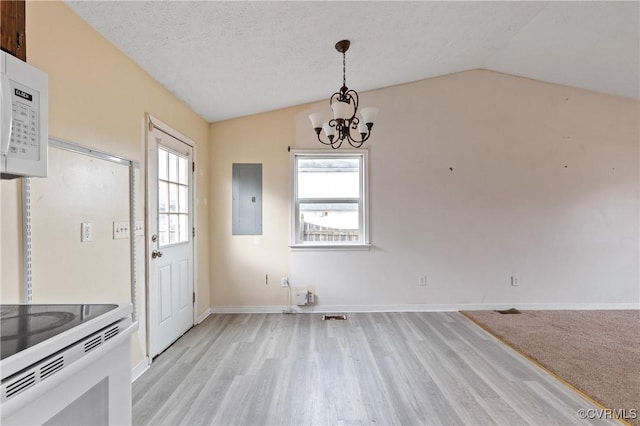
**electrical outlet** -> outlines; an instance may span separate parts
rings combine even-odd
[[[81,242],[88,242],[92,241],[92,223],[90,222],[84,222],[82,223],[81,224]]]
[[[281,286],[282,288],[286,288],[289,287],[289,282],[287,277],[282,277],[281,280]]]
[[[518,286],[520,285],[520,281],[518,276],[512,275],[511,278],[511,286]]]
[[[418,278],[418,284],[420,287],[424,287],[427,286],[427,279],[426,275],[420,275]]]

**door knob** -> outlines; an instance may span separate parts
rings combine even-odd
[[[162,257],[162,252],[158,250],[153,250],[152,253],[152,257],[153,259],[157,258]]]

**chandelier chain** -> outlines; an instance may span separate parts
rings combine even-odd
[[[346,87],[346,54],[347,53],[343,52],[343,86]]]

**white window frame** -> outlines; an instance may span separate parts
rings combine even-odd
[[[290,155],[291,185],[290,237],[290,247],[295,250],[300,249],[329,250],[366,250],[370,249],[368,195],[369,191],[368,166],[368,149],[344,149],[340,151],[314,150],[291,150]],[[360,162],[360,175],[359,222],[359,232],[360,240],[356,242],[329,241],[325,242],[314,241],[310,242],[299,241],[299,205],[308,201],[303,199],[298,199],[298,183],[297,158],[327,158],[329,157],[350,158],[358,158]],[[334,201],[345,201],[340,198]],[[329,203],[334,200],[328,199]]]

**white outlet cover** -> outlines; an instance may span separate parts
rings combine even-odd
[[[92,241],[92,223],[90,222],[82,222],[81,225],[81,242],[88,242]]]

